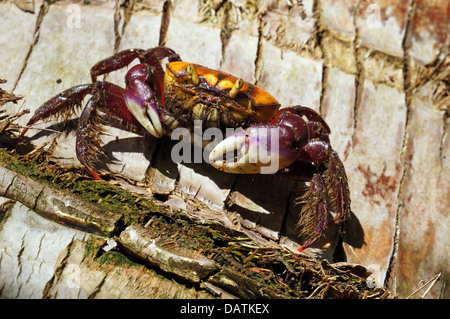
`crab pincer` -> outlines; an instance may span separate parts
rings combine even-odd
[[[256,174],[260,173],[273,174],[282,169],[290,165],[298,159],[303,145],[305,145],[309,135],[308,128],[305,121],[300,117],[294,114],[283,113],[270,124],[255,124],[228,137],[214,147],[210,154],[209,161],[217,169],[232,173]]]
[[[128,72],[125,79],[127,84],[124,96],[124,100],[129,110],[144,128],[154,136],[158,138],[162,137],[163,133],[163,129],[159,115],[158,102],[154,93],[147,82],[148,80],[148,73],[142,72],[143,65],[137,65]]]

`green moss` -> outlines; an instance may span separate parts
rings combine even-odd
[[[52,180],[55,176],[50,173],[52,172],[42,170],[39,166],[32,162],[27,162],[23,161],[16,155],[11,153],[4,149],[0,149],[0,162],[4,167],[24,176],[26,176],[39,181],[46,185],[52,185]]]
[[[99,255],[102,246],[105,244],[106,240],[102,238],[95,236],[90,236],[87,241],[86,244],[85,249],[84,258],[88,259],[92,259]]]
[[[105,265],[126,266],[132,266],[141,267],[142,265],[131,261],[126,256],[121,253],[116,251],[112,251],[104,252],[102,249],[106,242],[106,239],[99,237],[93,235],[88,238],[85,248],[84,259],[94,260],[94,261],[98,262],[101,266]]]
[[[124,255],[118,252],[114,251],[110,251],[106,252],[100,256],[94,259],[97,262],[102,266],[107,265],[117,266],[121,266],[142,267],[142,265],[134,262],[129,259]]]
[[[13,171],[54,189],[67,191],[77,195],[86,201],[109,211],[123,214],[123,222],[125,226],[141,220],[148,214],[154,213],[167,214],[167,210],[157,205],[151,200],[140,197],[125,190],[118,186],[109,184],[105,181],[100,181],[94,180],[82,173],[82,168],[65,168],[55,165],[49,165],[41,166],[34,162],[21,159],[20,157],[3,149],[0,149],[0,164]]]

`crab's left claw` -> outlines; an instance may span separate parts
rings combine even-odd
[[[279,122],[274,124],[259,124],[251,126],[247,129],[234,134],[228,137],[214,147],[210,154],[209,158],[211,165],[220,170],[232,173],[249,174],[267,174],[274,173],[290,165],[298,158],[301,147],[307,139],[308,134],[308,130],[303,120],[299,117],[300,121],[296,121],[296,126],[288,125]]]
[[[129,110],[145,129],[154,136],[158,138],[162,137],[163,133],[163,130],[157,106],[157,100],[155,95],[147,84],[143,81],[139,79],[133,79],[127,86],[124,96],[124,100]]]

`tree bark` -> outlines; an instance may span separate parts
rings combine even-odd
[[[225,71],[257,84],[277,98],[283,107],[300,104],[320,111],[331,127],[331,143],[344,163],[349,180],[353,213],[345,224],[342,241],[339,226],[331,229],[309,252],[318,259],[358,263],[371,270],[376,285],[387,287],[394,294],[406,297],[437,274],[442,276],[425,297],[448,297],[449,227],[449,143],[447,138],[449,97],[448,17],[450,8],[448,1],[411,0],[399,4],[386,0],[353,2],[347,0],[246,2],[181,0],[177,1],[94,1],[87,4],[72,1],[23,3],[17,6],[8,1],[0,2],[0,23],[7,28],[0,35],[0,77],[8,81],[1,86],[5,90],[24,97],[24,103],[7,103],[4,107],[8,114],[16,114],[21,109],[29,109],[31,114],[21,116],[16,123],[24,126],[34,110],[51,97],[72,86],[90,82],[89,67],[102,59],[126,48],[150,48],[163,44],[177,51],[182,59]],[[241,274],[227,273],[224,269],[192,270],[186,276],[203,289],[186,288],[151,271],[153,266],[175,276],[183,276],[163,261],[153,260],[138,248],[139,240],[130,241],[129,235],[144,232],[145,244],[160,249],[174,244],[165,241],[160,245],[144,226],[121,225],[124,216],[111,213],[103,222],[91,223],[98,211],[91,215],[59,213],[70,207],[77,208],[76,196],[58,192],[27,175],[11,170],[2,174],[3,206],[0,233],[4,242],[1,252],[0,290],[3,297],[159,297],[163,296],[190,297],[228,296],[248,297],[263,289],[260,282],[247,283],[246,288],[221,285],[225,278],[242,281]],[[108,160],[95,167],[129,179],[121,184],[146,197],[144,183],[154,196],[181,213],[188,220],[238,232],[261,247],[269,247],[285,258],[284,248],[294,253],[301,243],[296,226],[299,210],[294,204],[298,188],[305,186],[266,176],[235,176],[221,173],[206,165],[174,164],[170,159],[171,141],[143,137],[111,126],[102,138]],[[75,155],[75,120],[69,120],[65,128],[58,120],[36,126],[61,132],[30,130],[26,141],[40,152],[50,152],[52,160],[63,166],[79,165]],[[103,262],[117,248],[149,266],[126,262],[113,265]],[[28,190],[29,200],[7,196],[32,184],[21,182],[24,177],[39,183]],[[125,69],[108,75],[106,79],[122,86]],[[113,238],[118,247],[100,254],[108,238]],[[59,221],[76,228],[67,228],[43,219],[35,212]],[[90,244],[98,247],[91,259],[85,258]],[[118,290],[126,280],[136,282],[136,286]],[[40,209],[40,204],[47,195],[52,206]],[[280,296],[278,291],[268,289],[269,296]],[[36,268],[42,259],[48,260],[43,268]],[[56,242],[58,247],[42,249]],[[427,286],[412,296],[418,297]],[[164,286],[156,292],[151,287]],[[23,203],[10,203],[10,198]],[[76,289],[62,289],[71,285]]]

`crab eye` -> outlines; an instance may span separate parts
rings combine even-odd
[[[242,79],[238,79],[235,83],[233,87],[230,91],[229,93],[229,97],[232,98],[236,97],[236,96],[239,91],[243,86],[244,82]]]
[[[194,85],[198,85],[199,83],[199,79],[197,71],[195,68],[192,64],[189,64],[187,67],[187,73],[191,76],[192,82]]]

